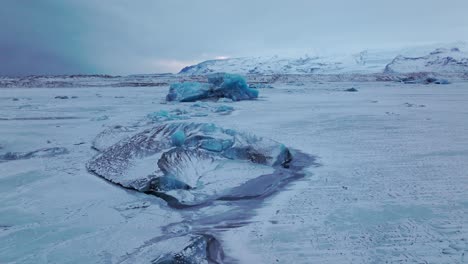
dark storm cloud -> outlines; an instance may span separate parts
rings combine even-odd
[[[468,17],[466,13],[468,2],[464,0],[396,0],[392,1],[376,0],[347,0],[309,1],[293,0],[284,1],[262,0],[257,1],[247,0],[230,1],[208,0],[145,0],[135,1],[113,0],[2,0],[0,4],[0,74],[27,74],[108,73],[119,74],[176,71],[187,64],[220,56],[270,55],[275,54],[296,55],[306,53],[339,52],[353,52],[367,48],[385,48],[396,46],[434,42],[452,42],[458,40],[467,40]]]

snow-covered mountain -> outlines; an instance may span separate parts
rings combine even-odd
[[[356,54],[335,56],[307,56],[296,58],[275,56],[269,57],[247,57],[205,61],[201,63],[183,68],[179,74],[202,75],[217,72],[226,72],[244,74],[259,74],[263,75],[278,74],[366,74],[383,73],[387,74],[402,73],[427,72],[442,73],[468,73],[468,53],[461,51],[466,48],[466,44],[462,43],[458,43],[454,45],[435,45],[402,49],[398,50],[366,50]]]
[[[320,56],[306,56],[298,58],[292,58],[276,56],[266,57],[248,57],[206,61],[196,65],[186,67],[179,72],[182,74],[187,74],[200,75],[218,72],[226,72],[244,74],[323,74],[356,73],[374,73],[381,72],[385,66],[393,57],[386,57],[382,58],[366,51],[360,53],[348,56],[318,57]]]
[[[468,73],[468,55],[466,52],[462,52],[458,47],[454,47],[452,48],[440,48],[435,50],[424,56],[418,57],[408,57],[401,55],[397,56],[394,60],[385,67],[385,73],[404,73],[423,72],[446,73]]]

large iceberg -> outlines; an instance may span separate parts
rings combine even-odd
[[[198,100],[205,99],[209,97],[212,89],[211,85],[206,83],[192,82],[185,82],[183,83],[175,83],[170,86],[169,92],[165,99],[168,101],[193,102]]]
[[[230,129],[224,129],[213,124],[201,123],[172,123],[155,126],[138,133],[130,137],[126,137],[103,150],[90,161],[87,165],[88,170],[108,180],[124,187],[159,196],[175,206],[182,206],[202,204],[209,201],[229,197],[229,199],[240,199],[247,195],[241,191],[244,186],[249,190],[249,197],[262,195],[270,188],[271,184],[263,184],[264,188],[252,188],[252,184],[257,184],[256,179],[260,177],[264,181],[279,181],[273,175],[281,169],[280,177],[288,177],[287,167],[292,158],[289,149],[275,141],[240,132]],[[104,141],[105,134],[100,134],[100,140]],[[108,134],[113,138],[108,141],[115,141],[113,134]]]
[[[241,76],[236,74],[219,73],[208,76],[208,82],[214,86],[213,93],[216,98],[228,98],[234,101],[253,99],[258,97],[258,90],[248,87],[246,80]]]
[[[193,82],[177,83],[171,85],[166,100],[168,101],[191,102],[198,101],[196,100],[211,99],[228,98],[234,101],[254,99],[258,97],[258,90],[249,87],[245,79],[241,75],[222,73],[218,73],[208,76],[208,83]]]

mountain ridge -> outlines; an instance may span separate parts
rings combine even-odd
[[[358,53],[348,55],[328,56],[310,56],[306,55],[298,58],[290,57],[271,56],[257,57],[244,57],[208,60],[197,64],[185,67],[178,73],[184,75],[204,75],[219,72],[227,72],[247,75],[248,74],[266,75],[277,74],[377,74],[375,73],[392,74],[425,72],[444,73],[459,73],[463,74],[468,73],[468,54],[462,49],[466,50],[466,43],[459,43],[456,45],[450,45],[430,47],[414,48],[410,48],[393,51],[385,51],[365,50]]]

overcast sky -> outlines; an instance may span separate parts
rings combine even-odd
[[[126,74],[139,73],[176,72],[184,66],[208,59],[257,55],[290,55],[330,53],[340,52],[349,53],[369,48],[384,48],[440,42],[468,41],[468,0],[255,0],[224,1],[220,0],[20,0],[0,0],[0,75],[92,73]]]

